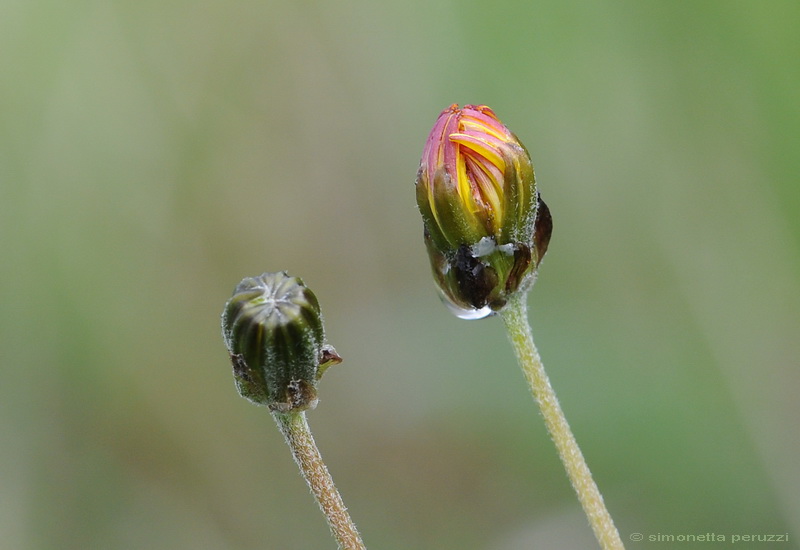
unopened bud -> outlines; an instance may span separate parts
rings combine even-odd
[[[537,192],[533,168],[528,152],[516,136],[501,123],[489,107],[468,105],[463,108],[453,105],[440,114],[426,142],[416,182],[417,203],[424,222],[424,236],[435,280],[445,303],[461,318],[478,319],[502,310],[511,295],[526,291],[533,282],[538,265],[546,251],[552,228],[551,214]]]
[[[316,384],[326,368],[342,361],[333,348],[326,343],[323,324],[316,295],[299,279],[284,272],[277,272],[244,279],[237,286],[222,315],[222,333],[231,358],[236,386],[241,395],[254,403],[267,406],[275,412],[291,412],[314,408],[318,402]]]

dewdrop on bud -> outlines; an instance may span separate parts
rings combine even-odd
[[[489,107],[470,105],[461,108],[454,104],[440,114],[426,142],[416,181],[417,203],[424,221],[424,238],[436,284],[444,303],[461,319],[480,319],[502,310],[513,294],[527,291],[533,283],[538,266],[547,249],[552,229],[552,222],[548,208],[539,196],[529,154],[517,137],[504,126]]]
[[[331,346],[326,343],[319,304],[315,295],[299,278],[291,277],[284,271],[243,279],[236,288],[222,315],[223,338],[230,354],[236,386],[241,395],[255,404],[268,406],[272,411],[284,413],[313,409],[317,403],[317,383],[326,368],[342,361]]]

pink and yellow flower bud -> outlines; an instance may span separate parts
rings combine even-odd
[[[528,152],[514,134],[503,125],[489,107],[469,105],[462,108],[452,105],[440,114],[426,142],[416,182],[417,201],[425,226],[424,235],[435,279],[443,299],[460,318],[481,318],[503,309],[510,295],[528,289],[534,280],[536,269],[547,248],[552,227],[549,211],[537,192],[533,168]]]

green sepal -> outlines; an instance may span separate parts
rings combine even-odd
[[[434,175],[432,185],[423,177],[417,184],[417,201],[425,224],[429,231],[434,244],[443,251],[454,250],[463,244],[474,244],[487,234],[484,223],[474,214],[467,209],[465,200],[461,197],[455,183],[442,167]],[[430,196],[428,192],[429,186],[431,190]]]
[[[508,142],[502,152],[505,162],[505,171],[504,178],[506,183],[504,199],[504,212],[503,223],[498,236],[498,241],[502,244],[516,242],[525,242],[529,241],[536,212],[536,184],[533,166],[529,156],[523,146]]]

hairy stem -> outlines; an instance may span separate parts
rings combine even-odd
[[[340,550],[366,550],[358,532],[324,463],[308,426],[304,412],[281,413],[273,412],[274,417],[290,448],[294,458],[328,522],[330,528]]]
[[[527,315],[526,293],[520,293],[511,300],[501,314],[518,360],[533,395],[543,415],[547,429],[555,445],[568,476],[601,547],[606,550],[617,549],[624,549],[621,539],[577,443],[572,433],[545,371],[534,342]]]

